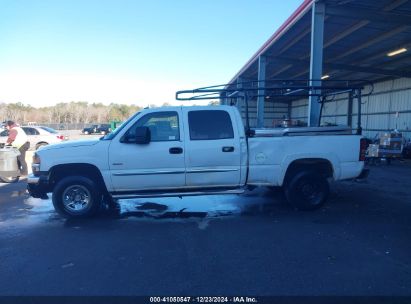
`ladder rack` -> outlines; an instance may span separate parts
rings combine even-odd
[[[234,84],[226,84],[204,87],[191,90],[181,90],[176,92],[176,100],[187,101],[225,99],[230,100],[230,105],[235,105],[238,99],[244,100],[246,107],[246,130],[249,135],[251,131],[249,125],[249,100],[261,97],[265,100],[274,96],[277,101],[290,101],[306,97],[316,97],[318,102],[321,104],[318,127],[321,120],[323,105],[334,100],[335,96],[343,94],[348,94],[349,98],[356,98],[358,107],[357,134],[362,134],[361,121],[361,101],[362,97],[371,95],[373,91],[373,84],[365,80],[298,80],[276,79],[275,80],[239,82]],[[366,92],[363,91],[367,88]]]

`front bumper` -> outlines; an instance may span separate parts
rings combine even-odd
[[[48,197],[47,193],[52,191],[51,190],[51,189],[49,181],[48,176],[43,175],[39,176],[35,176],[32,174],[28,176],[27,181],[28,184],[27,189],[30,195],[31,196],[35,198],[48,199]]]

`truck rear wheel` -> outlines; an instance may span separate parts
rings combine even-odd
[[[295,207],[300,210],[314,210],[319,208],[323,206],[328,197],[329,193],[329,185],[327,179],[323,176],[314,172],[310,171],[305,171],[298,173],[291,177],[285,186],[285,195],[288,201]]]
[[[67,218],[84,218],[94,216],[100,208],[103,196],[97,184],[89,178],[81,176],[70,176],[60,180],[55,187],[52,197],[53,204],[57,212],[61,215]]]

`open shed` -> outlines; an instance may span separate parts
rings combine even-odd
[[[373,82],[373,93],[362,100],[362,111],[361,122],[364,134],[369,137],[373,137],[380,132],[396,129],[403,133],[405,137],[411,138],[411,2],[407,0],[305,0],[274,34],[258,50],[232,79],[227,87],[231,88],[244,86],[251,81],[262,87],[274,79],[315,79],[316,83],[340,79],[358,80],[362,79]],[[356,129],[357,101],[343,95],[324,105],[320,122],[318,100],[314,98],[306,99],[291,98],[287,100],[276,98],[272,98],[264,93],[250,101],[250,124],[255,127],[274,127],[280,120],[287,119],[300,124],[317,125],[349,125]],[[221,94],[221,103],[229,103],[227,97]],[[244,106],[239,99],[237,105],[244,114]]]

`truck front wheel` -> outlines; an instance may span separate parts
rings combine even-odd
[[[60,180],[56,185],[52,197],[53,205],[59,214],[67,218],[81,218],[90,217],[96,214],[101,205],[103,196],[99,189],[98,185],[92,180],[86,177],[80,176],[70,176]]]
[[[291,177],[285,186],[285,195],[288,201],[295,207],[300,210],[314,210],[320,208],[324,204],[328,197],[329,193],[329,185],[327,179],[323,176],[314,172],[310,171],[305,171],[298,173]]]

